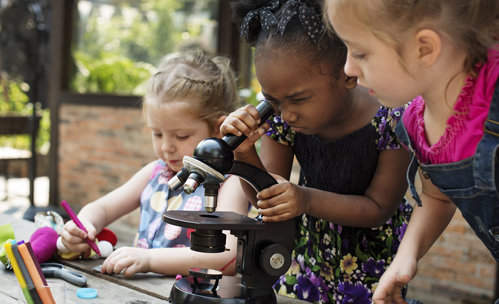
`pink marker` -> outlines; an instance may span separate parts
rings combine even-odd
[[[77,216],[66,201],[62,201],[61,204],[62,206],[66,211],[71,219],[77,226],[79,228],[85,232],[85,233],[89,233],[80,221]],[[99,249],[95,242],[91,241],[87,236],[86,240],[87,242],[94,251],[100,256],[101,256],[100,250]]]

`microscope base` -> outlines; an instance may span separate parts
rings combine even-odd
[[[275,294],[272,288],[268,288],[256,290],[249,290],[241,284],[241,278],[232,276],[225,276],[218,280],[218,286],[213,293],[212,289],[216,283],[212,280],[197,278],[197,285],[192,276],[190,276],[176,281],[171,291],[169,302],[175,304],[182,304],[187,303],[192,304],[196,303],[211,304],[276,304],[277,302]]]

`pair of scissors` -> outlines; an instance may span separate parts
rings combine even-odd
[[[87,285],[87,278],[83,275],[79,273],[71,271],[65,268],[62,264],[58,263],[41,263],[40,266],[43,273],[47,277],[59,278],[77,286],[81,286],[82,287]]]

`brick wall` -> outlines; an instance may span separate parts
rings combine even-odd
[[[60,134],[59,157],[59,197],[74,206],[81,206],[102,196],[124,183],[143,166],[155,158],[152,148],[150,134],[144,126],[141,109],[129,108],[62,104],[60,111],[60,119],[59,130]],[[138,221],[138,215],[128,217],[132,225],[136,225]]]
[[[462,216],[461,212],[458,210],[444,232],[424,257],[419,262],[417,276],[409,283],[408,297],[419,300],[425,304],[492,304],[496,294],[496,278],[498,266],[487,249],[478,238]],[[416,186],[420,189],[420,184],[417,179]]]
[[[470,304],[493,303],[496,281],[497,264],[486,248],[475,235],[458,210],[443,234],[426,255],[421,260],[418,266],[418,273],[409,286],[409,293],[412,298],[416,298],[427,304],[451,304],[465,303]]]

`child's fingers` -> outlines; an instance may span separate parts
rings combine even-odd
[[[139,262],[135,261],[136,262],[132,262],[129,266],[127,266],[123,272],[123,273],[125,277],[129,277],[135,274],[136,273],[141,272],[141,266]]]
[[[256,127],[256,125],[260,124],[261,120],[260,116],[255,106],[251,105],[247,105],[239,109],[242,110],[241,114],[249,121],[254,121],[254,127]],[[249,114],[250,117],[251,115],[251,119],[248,119],[250,118],[245,115]]]
[[[117,263],[120,261],[121,257],[121,252],[122,248],[120,248],[110,254],[104,261],[102,265],[101,270],[102,273],[113,274]]]
[[[127,267],[123,266],[126,265],[126,257],[122,256],[120,253],[116,253],[118,254],[110,255],[104,262],[102,268],[102,272],[109,274],[119,274]]]
[[[393,303],[397,304],[401,304],[406,303],[402,296],[402,290],[405,285],[410,281],[410,276],[406,275],[401,275],[397,273],[387,273],[387,275],[383,276],[379,283],[373,296],[373,302],[377,304]]]
[[[220,132],[222,136],[224,136],[228,134],[232,134],[237,136],[241,136],[243,134],[241,130],[241,129],[236,128],[233,124],[234,123],[238,123],[231,119],[229,122],[228,118],[229,119],[228,117],[222,124],[220,128]]]
[[[97,234],[96,229],[92,226],[91,226],[87,228],[87,236],[91,241],[95,241],[95,238]]]
[[[86,242],[82,242],[72,243],[65,241],[61,236],[61,241],[65,248],[71,252],[85,252],[89,247],[89,246]]]
[[[376,304],[407,304],[407,302],[403,299],[401,295],[402,293],[401,288],[393,288],[395,289],[389,291],[385,291],[381,294],[376,295],[373,299],[373,303]]]
[[[141,270],[138,267],[141,265],[137,262],[137,257],[134,253],[134,249],[129,247],[122,247],[111,254],[104,262],[101,270],[103,273],[114,274],[122,274],[126,277],[129,277]]]
[[[69,236],[63,232],[62,234],[61,232],[61,239],[62,245],[64,245],[65,249],[70,251],[71,252],[82,252],[86,251],[90,247],[87,242],[86,243],[84,239],[78,237],[74,237],[70,235]]]
[[[257,129],[258,125],[260,122],[260,118],[258,112],[255,107],[251,105],[248,105],[234,112],[227,117],[226,121],[233,122],[232,124],[237,123],[243,123],[244,127],[249,129],[249,131],[253,131]],[[241,125],[234,125],[237,127],[241,128]],[[247,136],[249,136],[249,133],[243,132]]]
[[[402,290],[406,284],[410,281],[410,277],[406,275],[400,275],[395,283],[394,288],[392,294],[392,299],[393,303],[401,304],[405,304],[407,303],[402,296]]]
[[[276,200],[273,201],[269,200],[260,201],[262,200],[258,201],[257,200],[258,211],[260,214],[270,216],[282,213],[284,212],[285,206],[281,204]]]
[[[69,235],[81,238],[81,239],[85,239],[87,236],[87,234],[82,230],[72,221],[68,221],[64,226],[63,232],[67,232]]]
[[[283,200],[279,197],[274,197],[270,199],[256,202],[259,208],[258,211],[263,217],[263,221],[270,222],[281,221],[286,220],[294,216],[291,209],[290,211],[290,205],[287,201]]]
[[[263,215],[262,220],[265,222],[275,222],[284,221],[289,219],[293,217],[291,213],[287,212],[283,212],[285,213],[278,213],[274,215]],[[264,211],[268,211],[270,209],[268,209]]]
[[[128,267],[132,265],[133,264],[133,260],[131,257],[127,256],[128,257],[121,258],[115,265],[113,271],[116,274],[121,274],[121,273],[125,276],[127,276],[127,273]],[[128,274],[129,277],[132,274]]]
[[[267,200],[271,198],[279,195],[285,192],[286,188],[286,185],[282,183],[277,183],[279,184],[273,185],[257,193],[257,199],[262,200]],[[277,175],[272,175],[278,180],[279,182],[279,178]]]
[[[71,230],[63,229],[61,233],[61,240],[64,245],[69,249],[73,251],[75,249],[75,245],[81,244],[84,243],[85,238],[86,234],[77,228],[76,230]]]
[[[283,206],[288,202],[279,196],[275,196],[268,199],[260,200],[257,201],[257,205],[260,209],[265,210],[273,208],[273,210],[283,211],[282,210],[287,206]],[[266,213],[269,214],[270,216],[270,213]],[[269,212],[271,211],[266,211]],[[276,212],[278,211],[273,211]]]
[[[113,257],[114,252],[106,258],[103,263],[101,267],[101,273],[104,273],[111,274],[111,272],[108,272],[108,268],[110,267],[111,261]],[[111,268],[111,269],[114,268],[114,263]]]

